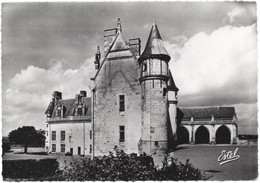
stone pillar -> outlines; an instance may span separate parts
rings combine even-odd
[[[190,144],[195,144],[195,138],[194,129],[194,125],[191,125],[192,129],[191,130],[191,139]]]
[[[216,143],[216,138],[215,125],[213,124],[209,127],[211,128],[210,133],[210,144],[215,145]]]
[[[237,125],[235,124],[233,124],[232,127],[231,139],[231,143],[233,144],[237,144]]]

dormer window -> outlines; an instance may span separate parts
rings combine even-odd
[[[79,107],[78,108],[78,115],[83,115],[83,111],[81,106]]]
[[[75,115],[80,116],[87,114],[86,113],[86,108],[85,104],[78,104],[77,106],[76,104]]]
[[[62,108],[60,107],[58,107],[57,112],[57,117],[62,117]]]
[[[58,109],[58,117],[61,117],[61,109]]]

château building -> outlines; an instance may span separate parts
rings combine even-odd
[[[82,91],[73,99],[62,99],[62,93],[57,91],[53,92],[53,97],[46,111],[46,122],[47,126],[46,139],[46,150],[49,152],[57,152],[62,153],[71,152],[72,154],[97,156],[107,154],[116,146],[128,153],[163,154],[176,146],[177,142],[177,135],[181,139],[187,137],[178,135],[177,134],[177,126],[180,126],[182,116],[186,120],[181,129],[185,128],[188,131],[188,142],[192,143],[194,139],[192,134],[199,124],[205,126],[208,130],[214,131],[206,126],[218,122],[209,120],[205,123],[188,122],[187,119],[196,119],[196,115],[187,117],[189,110],[183,110],[184,112],[177,108],[177,93],[179,89],[176,86],[170,70],[168,66],[171,58],[165,48],[160,34],[157,25],[153,23],[144,51],[141,54],[141,41],[138,37],[127,40],[123,37],[122,27],[119,18],[116,28],[110,29],[104,31],[104,56],[101,60],[101,54],[98,46],[95,58],[95,65],[96,73],[92,79],[91,96],[87,98],[87,93]],[[234,128],[237,128],[235,119],[233,122],[233,126],[228,128],[232,130],[230,137],[233,139],[237,136]],[[218,118],[217,113],[212,113],[213,117]],[[214,142],[214,137],[210,136],[210,142]],[[226,125],[224,121],[218,124]],[[216,131],[218,126],[213,127]]]

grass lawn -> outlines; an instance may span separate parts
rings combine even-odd
[[[258,154],[257,145],[246,145],[242,146],[236,145],[222,145],[224,146],[218,145],[185,145],[187,146],[182,145],[177,147],[179,148],[174,152],[174,157],[180,161],[184,163],[186,159],[190,159],[190,162],[197,168],[201,169],[205,171],[207,175],[211,175],[210,180],[255,180],[258,176]],[[238,151],[237,153],[240,157],[239,159],[225,164],[219,165],[218,158],[221,154],[222,150],[230,151],[234,151],[238,147]]]
[[[255,180],[258,176],[258,154],[257,145],[194,145],[180,145],[174,153],[174,157],[183,163],[185,163],[186,159],[190,159],[190,161],[194,167],[204,170],[207,175],[211,176],[210,180]],[[30,159],[57,158],[61,168],[65,166],[70,164],[69,163],[75,159],[85,158],[84,157],[74,156],[66,156],[59,154],[41,155],[23,154],[12,152],[6,154],[2,156],[4,161],[5,160]],[[237,147],[238,149],[237,155],[241,156],[239,159],[222,165],[219,165],[218,158],[221,154],[222,150],[229,151],[234,151]],[[33,153],[38,151],[43,153],[42,149],[29,149],[29,153]],[[155,162],[161,162],[164,156],[160,156],[158,157],[154,157]],[[19,150],[18,152],[23,150]]]
[[[24,147],[20,146],[12,146],[10,152],[5,153],[2,157],[3,160],[14,160],[33,159],[37,159],[35,160],[44,159],[48,159],[53,158],[58,160],[61,169],[62,168],[65,166],[71,164],[69,163],[76,159],[87,158],[85,157],[90,158],[90,156],[84,156],[86,157],[78,156],[66,156],[62,154],[57,153],[57,154],[55,153],[47,155],[38,155],[34,153],[41,153],[45,151],[44,147],[28,147],[28,154],[23,154],[24,150]]]

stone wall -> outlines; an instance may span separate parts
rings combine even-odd
[[[70,149],[73,148],[73,153],[74,155],[78,155],[78,147],[80,147],[80,155],[91,155],[90,146],[92,143],[92,137],[90,137],[91,131],[90,133],[91,127],[91,123],[90,121],[86,122],[82,121],[74,121],[68,122],[53,122],[48,124],[48,134],[46,137],[47,144],[46,148],[48,152],[52,152],[52,144],[56,144],[56,153],[61,153],[61,144],[65,144],[65,151],[63,154],[70,152]],[[56,141],[52,141],[52,131],[56,131]],[[61,140],[61,131],[65,131],[65,141]],[[85,153],[84,151],[85,148]]]
[[[93,123],[95,132],[94,140],[95,156],[99,155],[108,154],[108,152],[113,150],[114,146],[116,146],[128,153],[138,152],[138,145],[141,135],[141,92],[138,77],[139,79],[140,72],[138,64],[134,57],[126,58],[120,58],[120,51],[117,55],[119,56],[117,59],[109,60],[105,60],[103,66],[99,72],[95,80],[95,88],[94,117]],[[125,110],[120,112],[119,109],[119,95],[125,95]],[[119,142],[119,126],[124,126],[125,130],[125,142]]]
[[[142,87],[144,90],[142,98],[143,104],[142,108],[143,112],[142,133],[142,151],[148,154],[167,151],[167,144],[167,140],[168,136],[167,135],[168,107],[167,94],[164,95],[163,93],[164,88],[167,88],[166,82],[158,79],[153,80],[146,80],[142,82]]]

